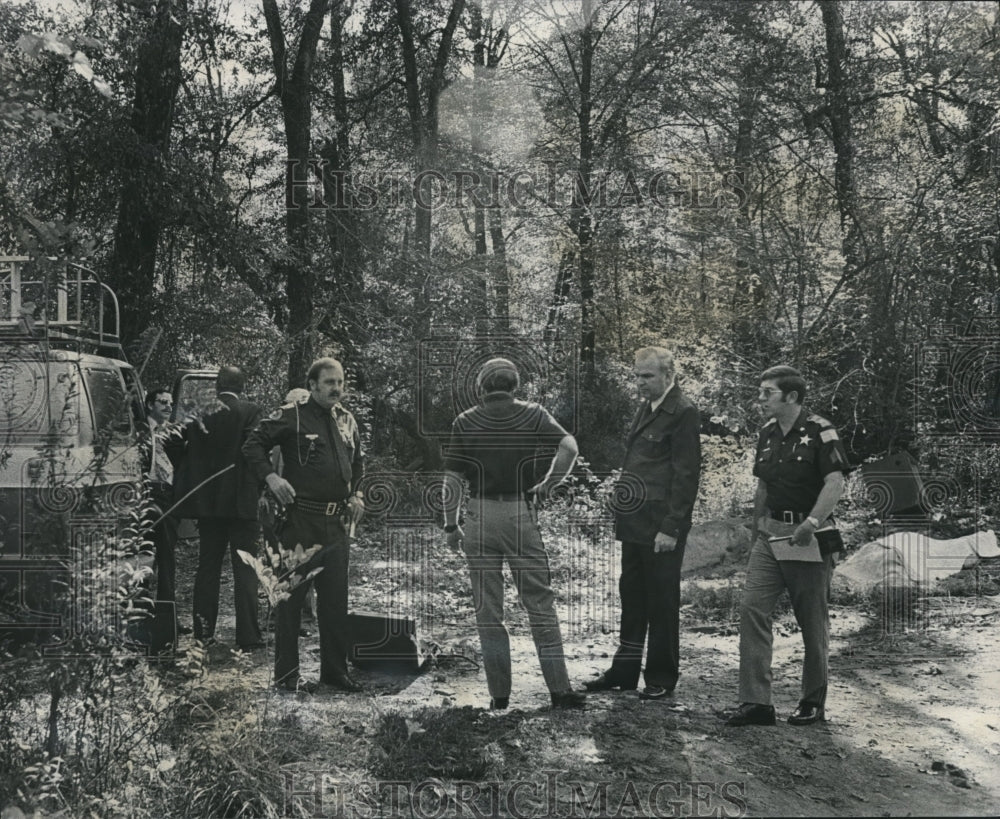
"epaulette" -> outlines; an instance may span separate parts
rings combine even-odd
[[[807,421],[814,423],[818,425],[822,428],[834,427],[833,426],[832,422],[821,416],[815,414],[811,414],[807,417]]]

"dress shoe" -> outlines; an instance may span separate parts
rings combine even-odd
[[[489,709],[492,710],[504,710],[508,708],[509,704],[509,697],[497,697],[492,699],[491,697]]]
[[[348,692],[355,693],[363,691],[364,687],[345,672],[345,673],[322,678],[323,683],[337,689]]]
[[[581,709],[585,708],[586,702],[586,697],[584,693],[570,690],[559,692],[551,692],[552,709]]]
[[[193,628],[190,626],[177,624],[176,630],[179,635],[189,635],[193,633]]]
[[[266,647],[266,643],[262,641],[251,642],[253,643],[241,644],[238,646],[241,651],[250,652],[256,650],[262,649]]]
[[[825,721],[825,717],[824,708],[811,703],[804,702],[800,702],[798,706],[793,713],[788,719],[789,724],[799,726]]]
[[[738,727],[752,725],[775,726],[775,711],[773,706],[754,703],[742,703],[738,709],[727,720],[726,725],[734,727]]]
[[[295,677],[297,678],[287,679],[275,684],[275,688],[281,693],[303,693],[314,694],[318,689],[318,684],[314,681],[305,679],[301,677]]]
[[[618,683],[608,678],[607,674],[600,674],[596,679],[584,682],[584,688],[590,692],[595,692],[619,689],[623,691],[628,690],[635,690],[637,685],[626,686]]]
[[[642,692],[639,693],[639,698],[646,700],[653,700],[669,698],[673,693],[673,689],[669,689],[663,686],[653,685],[647,685]]]

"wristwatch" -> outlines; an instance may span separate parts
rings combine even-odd
[[[805,520],[813,525],[814,528],[819,528],[820,522],[816,517],[809,515]]]
[[[458,528],[458,524],[448,524],[443,527],[443,531],[448,534],[455,532]]]

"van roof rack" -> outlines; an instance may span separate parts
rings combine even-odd
[[[60,348],[67,347],[82,352],[113,353],[115,357],[123,357],[120,339],[120,312],[116,294],[94,271],[74,263],[66,263],[64,267],[53,265],[50,273],[38,275],[31,270],[38,264],[27,256],[0,256],[0,341],[25,341],[44,342]],[[105,328],[106,322],[113,323],[113,332]],[[106,299],[110,301],[110,310],[106,309]]]

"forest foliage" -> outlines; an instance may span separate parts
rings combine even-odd
[[[157,338],[144,380],[170,383],[176,368],[237,362],[248,370],[255,397],[272,404],[300,380],[312,355],[332,352],[346,362],[374,456],[397,467],[431,469],[440,466],[440,435],[463,402],[470,371],[487,354],[506,351],[525,365],[528,392],[553,404],[597,469],[613,469],[620,453],[616,439],[632,412],[628,370],[635,347],[663,341],[677,349],[685,383],[704,413],[706,432],[748,434],[760,423],[753,406],[758,372],[779,360],[801,366],[813,384],[812,406],[841,426],[855,462],[927,436],[995,422],[1000,380],[994,353],[969,354],[969,332],[995,337],[1000,251],[997,173],[1000,22],[996,3],[683,0],[260,0],[94,0],[56,5],[28,0],[0,8],[1,252],[65,258],[95,269],[120,295],[127,349],[144,350]]]

